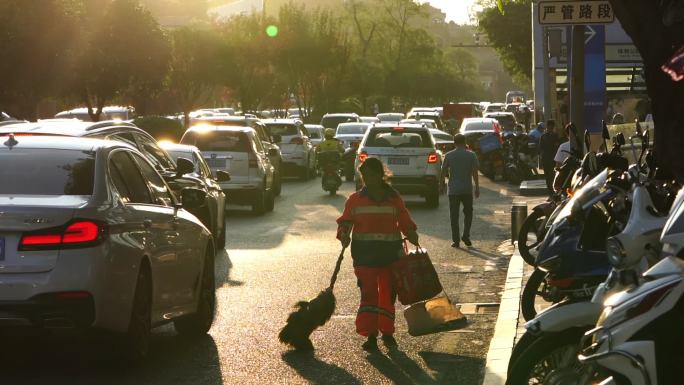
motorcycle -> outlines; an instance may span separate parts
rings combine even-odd
[[[322,174],[321,181],[322,189],[331,195],[335,195],[342,184],[342,180],[339,172],[341,156],[338,152],[329,151],[319,153],[317,157]]]
[[[568,153],[568,157],[557,171],[555,181],[555,193],[545,202],[533,208],[531,214],[525,219],[518,234],[518,249],[524,261],[530,265],[534,266],[537,255],[537,250],[555,217],[561,210],[571,194],[579,189],[583,183],[596,176],[599,170],[608,167],[623,170],[627,170],[627,162],[622,153],[621,148],[625,143],[624,135],[620,133],[613,138],[613,146],[609,154],[601,153],[595,156],[588,154],[580,161],[578,153],[573,151]],[[607,128],[605,128],[604,139],[608,135]]]
[[[504,177],[510,184],[518,184],[525,180],[532,178],[535,175],[536,165],[534,156],[529,149],[529,137],[525,134],[508,131],[503,134],[504,142],[505,165],[504,166]]]
[[[491,180],[495,180],[498,175],[503,175],[504,167],[504,160],[502,152],[502,141],[499,134],[493,133],[482,134],[477,133],[468,135],[466,138],[468,147],[477,154],[481,171],[483,175]]]
[[[684,320],[684,188],[678,195],[660,237],[662,248],[660,261],[640,277],[635,274],[629,276],[629,285],[606,300],[595,327],[583,336],[578,359],[585,373],[600,373],[606,377],[600,385],[656,385],[681,383],[680,365],[684,357],[681,347],[684,342],[684,334],[679,331]],[[619,264],[629,263],[631,257],[623,245],[614,242],[613,262]]]
[[[525,325],[526,331],[514,348],[509,365],[509,384],[527,383],[534,378],[545,383],[575,383],[582,384],[595,380],[596,372],[579,372],[576,357],[579,342],[584,332],[592,327],[600,315],[604,300],[609,295],[632,285],[638,275],[656,262],[659,248],[659,232],[665,224],[668,209],[672,206],[673,192],[679,188],[678,184],[657,182],[652,179],[643,180],[641,172],[623,173],[629,179],[632,186],[628,195],[621,187],[608,187],[623,190],[623,196],[630,197],[631,205],[627,201],[625,206],[631,211],[626,226],[618,235],[608,239],[606,247],[608,259],[612,265],[612,269],[606,281],[598,286],[590,302],[569,298],[547,309]],[[574,376],[584,376],[580,382],[573,382]]]

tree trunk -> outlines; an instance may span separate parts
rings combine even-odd
[[[639,0],[610,0],[614,11],[623,28],[632,39],[635,45],[639,50],[644,62],[645,79],[649,96],[651,100],[655,129],[654,135],[656,164],[662,169],[672,172],[677,179],[684,180],[684,136],[681,131],[684,126],[684,115],[680,112],[684,103],[684,82],[675,82],[664,73],[660,67],[671,57],[684,41],[677,28],[681,29],[681,25],[669,28],[664,25],[662,9],[655,3]]]

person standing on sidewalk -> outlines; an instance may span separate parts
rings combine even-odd
[[[466,148],[465,136],[461,134],[456,134],[454,138],[455,149],[446,154],[442,166],[442,181],[448,176],[448,191],[452,236],[452,247],[459,248],[461,239],[469,248],[472,244],[470,237],[470,233],[473,217],[473,197],[479,198],[479,177],[478,173],[479,165],[476,154]],[[462,237],[459,233],[459,212],[461,203],[463,204],[464,226]],[[474,192],[473,191],[473,179],[475,183]],[[444,182],[442,182],[442,190],[444,189]]]
[[[560,140],[555,129],[555,120],[547,120],[545,131],[540,138],[539,143],[540,166],[543,170],[547,188],[550,194],[554,193],[553,183],[555,175],[555,168],[556,164],[554,160],[560,144]]]

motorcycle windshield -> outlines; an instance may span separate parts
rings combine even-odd
[[[555,219],[554,224],[558,223],[562,220],[570,216],[575,205],[583,206],[588,202],[595,198],[604,191],[608,177],[608,169],[606,169],[600,173],[575,193]]]

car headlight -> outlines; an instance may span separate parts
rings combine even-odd
[[[618,267],[622,266],[626,256],[625,250],[623,245],[618,239],[614,237],[609,237],[606,242],[606,250],[609,261],[614,267]]]

